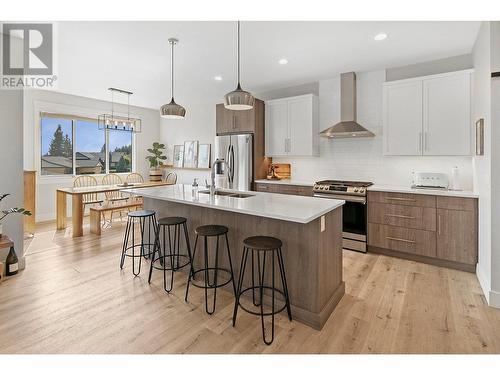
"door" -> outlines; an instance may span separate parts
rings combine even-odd
[[[422,81],[413,81],[394,84],[390,84],[383,87],[383,107],[384,155],[422,155]]]
[[[215,140],[214,161],[218,159],[228,162],[228,158],[231,144],[231,136],[226,135],[224,136],[216,136]],[[216,185],[218,187],[228,187],[227,168],[226,164],[217,164],[215,169]]]
[[[266,102],[265,119],[265,156],[280,156],[287,155],[288,148],[286,144],[288,136],[288,104],[286,100],[280,101]]]
[[[229,150],[228,167],[228,174],[229,188],[237,190],[242,190],[247,191],[251,190],[251,183],[253,180],[252,166],[253,160],[253,136],[250,134],[246,134],[242,135],[235,135],[231,136],[231,144]]]
[[[471,129],[470,104],[470,73],[462,73],[449,76],[439,77],[431,79],[427,79],[423,81],[423,129],[424,133],[423,142],[423,155],[470,155]]]
[[[288,139],[288,154],[295,156],[309,156],[313,154],[313,143],[311,126],[313,117],[313,102],[310,96],[291,100],[288,103],[288,122],[289,126]]]
[[[437,258],[473,265],[477,263],[477,246],[476,215],[475,211],[464,211],[444,209],[437,209]]]
[[[234,119],[233,112],[235,112],[226,109],[223,104],[216,104],[216,134],[225,134],[233,132],[234,123]]]

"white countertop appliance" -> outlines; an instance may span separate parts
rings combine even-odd
[[[413,177],[413,181],[412,188],[421,188],[444,189],[448,189],[448,185],[449,183],[448,179],[448,175],[444,173],[432,172],[414,172]]]

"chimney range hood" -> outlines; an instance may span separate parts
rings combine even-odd
[[[340,122],[320,132],[320,136],[328,138],[342,138],[365,137],[373,137],[376,135],[356,122],[356,77],[354,72],[350,72],[341,74],[341,108],[340,110],[341,118]]]

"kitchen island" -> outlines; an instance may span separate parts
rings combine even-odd
[[[238,278],[244,238],[259,235],[274,236],[283,242],[283,254],[293,318],[316,329],[321,329],[344,294],[345,289],[342,274],[342,206],[345,201],[339,200],[256,192],[242,192],[218,190],[218,195],[210,195],[204,187],[193,189],[191,185],[178,184],[169,186],[126,190],[124,193],[140,195],[144,198],[144,209],[155,210],[158,218],[169,216],[186,216],[192,247],[195,239],[194,229],[200,225],[215,224],[223,225],[229,228],[228,236],[235,278]],[[202,251],[197,251],[194,263],[196,268],[201,265],[200,256]],[[251,285],[250,273],[247,273],[243,285]],[[227,268],[227,258],[221,257],[222,266]],[[233,291],[228,284],[226,290]]]

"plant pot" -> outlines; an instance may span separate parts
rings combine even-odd
[[[162,176],[163,174],[163,170],[161,169],[151,169],[149,173],[150,177],[150,181],[161,181]]]

